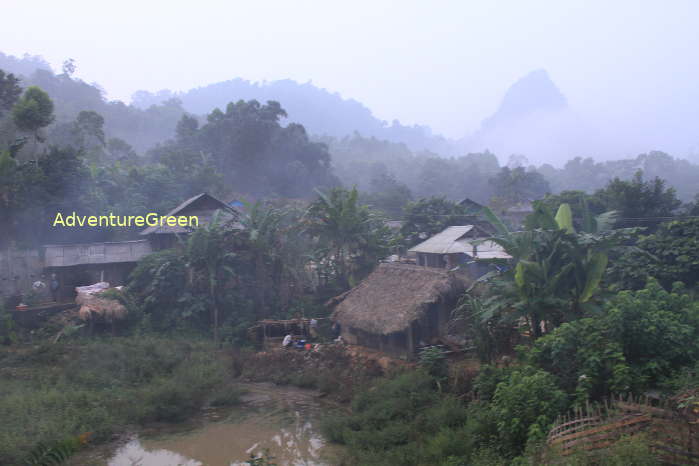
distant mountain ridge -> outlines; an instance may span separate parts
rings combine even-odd
[[[616,101],[609,101],[610,117],[605,113],[585,113],[585,108],[573,108],[545,69],[535,70],[515,82],[505,93],[496,111],[484,120],[478,130],[455,141],[434,133],[427,125],[406,126],[395,120],[390,123],[376,118],[368,107],[356,100],[349,99],[313,84],[284,80],[257,83],[238,78],[208,85],[182,92],[163,91],[155,92],[138,91],[134,94],[132,106],[119,101],[107,102],[99,86],[52,72],[48,63],[39,56],[14,57],[0,52],[0,69],[24,76],[22,85],[40,85],[56,100],[57,119],[73,118],[81,110],[94,110],[103,115],[108,132],[127,141],[141,152],[173,136],[176,123],[184,111],[203,117],[216,107],[224,107],[231,101],[256,99],[261,102],[277,100],[288,113],[288,122],[299,122],[316,139],[342,139],[358,133],[365,137],[403,144],[413,152],[427,151],[446,157],[489,151],[496,154],[503,163],[512,155],[523,155],[535,164],[548,163],[559,166],[569,159],[580,156],[606,160],[632,156],[650,150],[660,150],[699,161],[699,140],[694,129],[699,118],[698,93],[675,99],[662,107],[647,105],[640,116],[628,115],[620,120]]]
[[[544,162],[559,164],[572,157],[580,155],[579,151],[589,146],[586,142],[586,135],[590,133],[585,124],[569,107],[566,98],[551,79],[546,70],[540,69],[528,74],[517,81],[507,90],[496,112],[482,121],[481,128],[471,136],[464,139],[464,149],[474,152],[490,150],[504,158],[512,154],[519,154],[531,157],[533,162],[540,163]]]
[[[186,111],[200,115],[206,114],[216,107],[223,107],[232,101],[255,99],[262,102],[269,100],[278,101],[287,112],[289,120],[303,124],[311,134],[341,138],[357,132],[366,137],[373,137],[403,143],[415,151],[426,150],[445,155],[455,155],[455,145],[444,137],[433,134],[429,127],[420,125],[406,126],[395,120],[390,124],[375,117],[369,108],[354,99],[344,99],[340,95],[318,87],[311,83],[299,83],[289,79],[265,82],[253,82],[239,78],[195,88],[184,92],[175,92],[164,90],[156,92],[140,91],[135,92],[132,97],[132,104],[144,109],[174,98],[179,100]]]
[[[551,79],[545,69],[540,69],[532,72],[515,82],[506,92],[497,111],[491,116],[482,121],[482,129],[487,130],[526,117],[538,112],[558,112],[566,110],[568,106],[566,99]]]

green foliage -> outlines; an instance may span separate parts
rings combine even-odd
[[[622,291],[605,306],[606,314],[606,327],[610,333],[610,337],[622,345],[625,357],[632,366],[636,385],[640,387],[653,386],[662,378],[672,375],[675,371],[699,358],[699,303],[695,301],[679,287],[669,293],[656,282],[650,281],[645,289],[637,291]]]
[[[677,197],[674,189],[665,187],[666,181],[656,176],[653,180],[644,181],[642,172],[640,171],[628,182],[615,177],[605,188],[595,192],[594,197],[609,210],[619,211],[621,218],[618,222],[618,226],[629,227],[637,226],[644,227],[654,230],[657,225],[662,222],[663,218],[671,217],[681,204]]]
[[[498,384],[493,397],[491,408],[498,420],[497,427],[504,451],[513,454],[521,452],[526,442],[546,434],[553,420],[567,408],[567,398],[564,392],[558,388],[552,375],[544,371],[529,367],[523,367],[512,371],[506,380]]]
[[[498,244],[512,257],[515,264],[514,268],[491,276],[484,276],[481,281],[490,281],[491,296],[484,300],[479,300],[484,318],[481,322],[490,321],[493,325],[511,323],[520,318],[526,319],[531,333],[535,338],[566,321],[581,317],[584,312],[594,307],[592,299],[600,290],[609,259],[608,253],[615,250],[634,233],[636,229],[625,229],[608,232],[603,231],[605,220],[601,214],[592,222],[586,213],[585,227],[595,231],[575,233],[571,209],[568,204],[561,204],[555,217],[545,204],[537,204],[535,212],[529,216],[526,223],[531,230],[516,232],[503,231],[489,239]]]
[[[657,260],[645,258],[647,274],[661,281],[664,285],[669,287],[674,281],[681,281],[691,287],[699,285],[699,218],[689,218],[691,219],[676,220],[664,223],[659,227],[656,233],[642,238],[638,243],[638,247],[645,251]]]
[[[513,369],[509,368],[501,368],[491,365],[483,365],[480,370],[478,375],[474,382],[474,390],[479,400],[489,403],[493,398],[498,385],[499,384],[507,380]]]
[[[670,293],[661,288],[657,282],[650,282],[645,289],[637,291],[623,291],[605,304],[603,314],[592,318],[585,318],[563,325],[537,341],[532,349],[527,351],[527,357],[530,362],[556,375],[561,386],[570,393],[574,393],[579,403],[589,399],[599,399],[613,392],[641,391],[658,386],[660,382],[678,373],[683,367],[696,361],[699,356],[699,305],[679,290]]]
[[[187,269],[185,259],[177,250],[166,250],[149,255],[140,261],[130,275],[128,289],[140,304],[144,313],[150,316],[150,321],[156,329],[163,330],[180,327],[184,322],[197,323],[202,309],[193,299],[192,294],[187,292]]]
[[[555,218],[558,228],[565,230],[569,233],[574,233],[573,220],[572,212],[569,204],[565,203],[560,205],[557,213]]]
[[[462,457],[467,455],[471,444],[466,441],[461,429],[466,419],[467,411],[460,401],[449,396],[440,397],[435,390],[434,380],[425,373],[419,371],[405,373],[374,388],[360,393],[353,401],[351,415],[326,420],[323,425],[324,433],[330,440],[348,445],[351,454],[359,464],[375,465],[420,464],[439,464],[449,456]]]
[[[367,206],[360,204],[356,187],[349,191],[337,187],[327,194],[319,193],[319,198],[310,206],[306,215],[307,232],[317,240],[316,254],[322,266],[326,271],[325,282],[334,281],[343,289],[353,286],[364,276],[371,271],[380,258],[386,257],[389,253],[393,238],[382,217]]]
[[[224,111],[216,108],[207,116],[206,123],[200,127],[185,119],[178,127],[178,138],[165,144],[157,149],[153,155],[162,160],[182,154],[192,157],[200,153],[209,154],[215,167],[222,173],[226,183],[236,187],[237,191],[260,196],[275,196],[291,198],[306,197],[312,194],[314,187],[329,187],[337,185],[337,181],[330,172],[330,157],[324,144],[310,141],[303,126],[293,123],[285,127],[280,125],[280,120],[288,115],[278,102],[272,101],[262,104],[255,100],[241,101],[228,103]]]
[[[245,212],[240,221],[244,227],[244,231],[240,233],[239,267],[243,269],[238,272],[247,274],[252,290],[251,295],[257,316],[272,316],[276,312],[278,317],[284,318],[292,316],[294,302],[303,301],[301,313],[310,314],[312,304],[304,301],[306,297],[301,294],[304,289],[312,289],[313,285],[306,266],[312,254],[313,245],[309,236],[304,233],[302,217],[303,210],[291,207],[276,207],[270,203],[257,202],[246,206]]]
[[[589,452],[581,449],[569,456],[565,457],[565,464],[569,466],[596,466],[602,464],[616,466],[659,466],[663,464],[652,449],[650,440],[647,434],[643,433],[638,433],[630,436],[625,436],[618,440],[608,449]],[[562,458],[555,457],[551,459],[555,463]]]
[[[631,388],[632,380],[630,367],[624,355],[623,348],[620,342],[608,339],[603,322],[596,318],[583,318],[560,326],[551,333],[537,340],[533,348],[527,349],[526,356],[529,362],[555,375],[560,386],[568,393],[573,393],[578,404],[590,399],[600,399],[611,393],[625,393]]]
[[[14,321],[10,313],[6,310],[4,302],[0,301],[0,344],[4,345],[8,345],[14,342],[17,338],[15,330],[15,326]]]
[[[450,226],[463,224],[467,216],[466,208],[443,197],[434,197],[427,199],[421,199],[415,202],[408,204],[405,210],[404,224],[400,231],[403,238],[405,245],[409,247],[413,246]]]
[[[502,167],[500,171],[490,182],[494,190],[494,197],[507,206],[515,204],[519,202],[535,200],[541,198],[547,193],[551,192],[551,188],[548,182],[541,174],[536,171],[529,171],[522,167],[511,168],[507,167]]]
[[[54,109],[54,104],[45,91],[36,86],[30,86],[24,92],[22,96],[15,105],[12,110],[12,115],[14,123],[20,131],[35,132],[40,129],[47,126],[53,121],[54,117],[53,113]]]
[[[143,335],[138,337],[106,339],[95,341],[0,350],[0,372],[4,382],[0,386],[0,412],[3,422],[0,426],[0,464],[22,464],[29,452],[44,460],[66,452],[63,447],[66,438],[90,437],[97,442],[109,440],[114,433],[122,432],[130,425],[159,421],[181,420],[198,411],[227,379],[227,370],[224,359],[211,357],[214,348],[209,344],[192,340],[188,341]],[[52,464],[45,461],[35,464]]]
[[[449,370],[446,356],[442,350],[438,347],[433,346],[422,350],[419,356],[419,363],[440,385],[448,376],[448,370]]]
[[[241,401],[241,396],[246,392],[238,387],[233,385],[224,385],[215,391],[209,403],[210,405],[215,407],[224,406],[230,406],[239,404]]]
[[[400,183],[392,176],[383,173],[371,179],[368,193],[362,193],[361,198],[363,202],[376,209],[383,212],[388,218],[395,219],[399,219],[403,217],[405,208],[413,197],[409,188],[404,184]]]
[[[1,117],[12,108],[21,94],[21,88],[19,85],[19,80],[13,73],[7,73],[0,69],[0,117]]]
[[[56,466],[66,464],[70,457],[73,456],[80,446],[80,440],[71,438],[52,444],[54,445],[48,445],[41,443],[37,444],[30,452],[25,463],[29,466]]]

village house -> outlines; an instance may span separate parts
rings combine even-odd
[[[493,263],[505,261],[511,258],[500,245],[486,239],[491,236],[490,232],[477,225],[463,225],[461,226],[451,226],[421,243],[409,249],[408,253],[416,256],[416,263],[421,266],[439,268],[453,269],[459,267],[466,271],[472,279],[476,279],[491,269]]]
[[[202,193],[185,201],[166,214],[168,216],[183,216],[187,217],[194,216],[198,218],[199,226],[203,226],[209,224],[218,211],[218,220],[220,224],[229,224],[234,228],[241,230],[242,226],[238,221],[240,213],[233,207],[206,193]],[[177,237],[191,233],[191,228],[178,225],[166,225],[151,226],[143,230],[140,235],[147,237],[155,251],[174,247],[178,245]]]
[[[399,264],[381,263],[370,275],[357,286],[332,301],[336,306],[332,316],[334,322],[340,325],[341,338],[347,343],[378,350],[398,358],[409,359],[414,358],[417,348],[434,342],[447,333],[447,327],[451,314],[467,284],[462,275],[444,269],[423,267],[410,264]]]
[[[450,226],[408,251],[416,257],[416,265],[400,263],[382,263],[359,285],[330,301],[336,306],[332,318],[340,326],[342,338],[345,342],[378,350],[396,357],[412,359],[418,347],[446,339],[451,315],[465,289],[478,278],[493,268],[504,264],[510,257],[498,244],[487,240],[492,233],[476,225]]]
[[[32,287],[32,283],[41,279],[48,282],[52,274],[56,274],[60,286],[58,299],[72,299],[75,295],[75,287],[93,284],[99,282],[107,282],[114,286],[124,285],[139,260],[152,252],[176,246],[179,242],[176,238],[188,235],[193,229],[177,225],[173,226],[165,224],[146,228],[140,234],[144,239],[127,241],[113,242],[44,245],[37,251],[13,251],[0,255],[0,297],[7,297],[27,293]],[[238,210],[206,193],[201,193],[185,201],[166,214],[170,216],[197,216],[199,226],[206,226],[218,210],[221,224],[229,223],[234,228],[242,228],[238,220],[240,214]],[[43,292],[48,295],[47,289]]]
[[[534,211],[533,201],[525,200],[508,207],[502,211],[502,215],[505,221],[509,223],[513,228],[518,229],[522,227],[527,216],[533,213]]]

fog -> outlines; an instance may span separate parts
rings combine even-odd
[[[453,153],[491,149],[502,159],[513,153],[525,154],[533,163],[549,162],[559,165],[572,156],[592,156],[599,159],[628,157],[651,150],[661,150],[678,156],[699,160],[699,89],[695,86],[699,79],[699,34],[696,30],[699,4],[691,1],[647,2],[632,1],[444,2],[367,1],[345,2],[229,2],[201,1],[197,5],[175,2],[105,2],[71,1],[40,4],[5,0],[12,17],[0,31],[0,42],[4,53],[41,55],[56,69],[69,57],[77,61],[77,78],[100,84],[109,98],[128,102],[135,91],[183,91],[235,78],[264,82],[285,79],[307,82],[363,104],[380,120],[423,125],[451,140]],[[544,70],[566,104],[553,108],[541,108],[541,98],[525,102],[516,117],[497,122],[509,88],[535,70]]]

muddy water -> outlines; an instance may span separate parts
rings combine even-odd
[[[228,412],[210,412],[205,421],[188,430],[137,436],[116,450],[106,464],[110,466],[218,466],[245,465],[251,454],[259,455],[266,450],[275,458],[271,462],[280,465],[299,465],[320,466],[337,464],[340,452],[337,447],[328,445],[319,432],[319,420],[322,415],[337,408],[320,400],[314,392],[290,387],[279,387],[269,384],[251,384],[244,387],[250,392],[244,396],[242,405]]]

